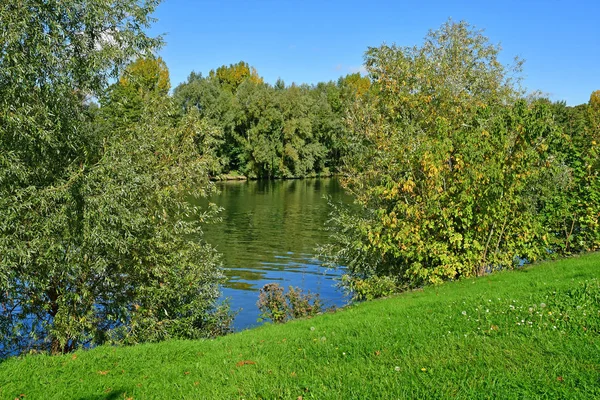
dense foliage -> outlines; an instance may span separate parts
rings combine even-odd
[[[329,249],[336,262],[348,265],[350,273],[358,280],[374,276],[390,276],[412,286],[479,274],[547,257],[598,248],[599,191],[597,114],[591,103],[580,111],[568,109],[561,124],[554,111],[556,107],[543,100],[525,101],[513,76],[518,76],[520,62],[510,69],[498,61],[499,49],[467,24],[450,22],[429,34],[421,47],[402,48],[384,45],[366,52],[366,66],[373,83],[371,93],[356,104],[348,118],[352,147],[344,169],[344,185],[355,197],[359,210],[339,207],[333,217],[336,245]]]
[[[600,92],[596,91],[591,95],[589,103],[573,107],[567,107],[561,102],[552,104],[554,118],[562,129],[564,139],[554,151],[561,155],[564,165],[560,180],[565,182],[566,191],[552,191],[542,217],[547,228],[550,232],[549,239],[551,249],[559,254],[567,254],[600,249],[600,152],[600,103],[597,98]]]
[[[193,113],[181,119],[172,118],[174,108],[166,96],[169,81],[161,62],[149,58],[129,67],[112,90],[102,110],[87,104],[90,97],[104,98],[107,85],[131,58],[148,53],[161,42],[143,33],[156,2],[95,0],[50,2],[28,1],[4,3],[0,8],[0,316],[0,352],[5,355],[30,350],[64,352],[85,345],[109,342],[130,343],[174,337],[211,336],[227,329],[228,316],[225,310],[215,308],[221,274],[217,254],[200,240],[200,224],[214,218],[216,209],[201,210],[191,206],[187,199],[206,195],[213,189],[207,177],[212,158],[198,155],[197,148],[206,140],[208,127]],[[129,112],[117,121],[115,117],[125,109]]]
[[[321,83],[315,86],[293,84],[287,87],[280,79],[274,86],[264,83],[255,70],[243,62],[228,66],[223,66],[209,73],[208,78],[196,73],[191,73],[187,81],[174,90],[174,97],[184,114],[196,110],[222,132],[221,144],[215,148],[222,166],[212,171],[214,175],[225,174],[241,174],[251,178],[286,178],[326,175],[336,172],[341,158],[346,152],[345,137],[347,133],[342,120],[346,109],[357,96],[361,96],[370,85],[370,81],[356,74],[341,78],[337,82]]]

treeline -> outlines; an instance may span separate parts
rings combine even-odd
[[[347,135],[343,119],[348,106],[369,89],[370,81],[357,73],[341,78],[336,82],[321,83],[312,86],[291,84],[287,86],[281,79],[273,85],[265,83],[255,70],[243,62],[212,70],[207,77],[192,72],[187,81],[174,89],[174,100],[183,114],[195,110],[215,128],[219,135],[215,150],[219,160],[219,167],[212,172],[216,175],[244,175],[250,178],[295,178],[330,174],[336,172],[342,158],[347,151],[345,139]]]
[[[359,98],[366,95],[370,87],[370,80],[357,73],[348,75],[332,82],[286,86],[281,79],[273,85],[264,82],[255,69],[243,62],[211,70],[207,78],[194,72],[170,94],[169,70],[161,58],[149,56],[137,59],[126,67],[117,82],[110,86],[100,101],[97,123],[110,129],[138,121],[148,95],[161,99],[171,110],[171,119],[176,120],[193,114],[207,126],[206,139],[198,149],[199,154],[213,158],[209,173],[214,178],[234,178],[243,176],[252,179],[293,178],[328,176],[337,172],[343,159],[348,152],[347,133],[344,117],[349,107]]]
[[[244,177],[252,179],[293,178],[328,176],[336,172],[344,156],[348,151],[346,139],[348,134],[343,120],[347,110],[356,100],[368,92],[371,80],[357,73],[348,75],[333,82],[319,83],[315,85],[287,85],[280,79],[273,85],[264,82],[255,69],[243,61],[227,66],[221,66],[204,77],[199,73],[192,72],[186,81],[175,88],[171,97],[168,68],[162,59],[150,56],[141,58],[127,66],[118,82],[111,86],[101,101],[103,119],[117,124],[124,121],[136,121],[143,106],[141,92],[159,94],[164,100],[173,103],[173,118],[194,114],[204,121],[210,128],[211,141],[198,151],[203,154],[213,154],[215,163],[209,171],[213,178]]]

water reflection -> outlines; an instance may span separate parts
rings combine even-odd
[[[222,213],[223,223],[205,228],[206,239],[222,253],[228,281],[223,290],[225,296],[231,298],[232,309],[242,309],[234,324],[236,329],[243,329],[257,324],[258,312],[256,305],[259,290],[265,283],[276,282],[285,287],[291,285],[320,294],[326,305],[342,305],[345,301],[341,292],[335,288],[334,278],[341,272],[323,268],[315,257],[314,250],[317,245],[326,243],[329,235],[323,230],[328,217],[329,209],[325,195],[331,196],[334,201],[351,201],[344,193],[336,179],[307,179],[303,180],[234,182],[219,183],[220,193],[210,200],[226,210]]]

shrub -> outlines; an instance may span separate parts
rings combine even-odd
[[[351,151],[344,163],[342,184],[354,197],[355,205],[337,207],[330,222],[333,238],[329,252],[335,264],[344,265],[352,276],[359,278],[374,276],[395,276],[410,288],[487,273],[492,270],[515,267],[519,260],[534,261],[548,256],[548,227],[540,217],[550,198],[568,189],[563,157],[558,151],[564,138],[547,104],[522,100],[519,87],[511,78],[521,67],[504,67],[499,60],[499,49],[466,23],[449,22],[437,31],[431,32],[422,47],[403,48],[385,45],[369,49],[365,57],[365,64],[373,83],[370,95],[356,103],[347,118]]]
[[[263,286],[260,290],[257,305],[261,313],[261,318],[269,319],[277,323],[284,322],[287,315],[287,308],[286,299],[284,295],[284,289],[276,283],[271,283]]]
[[[363,279],[351,276],[346,274],[342,276],[341,286],[352,295],[352,301],[357,301],[372,300],[378,298],[389,296],[400,291],[398,279],[390,276],[373,276]]]
[[[303,294],[301,289],[297,288],[289,287],[286,296],[288,302],[289,308],[288,312],[292,318],[298,318],[315,315],[320,312],[322,308],[322,304],[318,295],[309,293],[307,294]]]
[[[275,283],[271,283],[263,286],[260,290],[257,304],[261,313],[261,318],[270,320],[277,323],[281,323],[287,320],[292,319],[315,315],[322,311],[322,303],[318,295],[309,293],[304,294],[300,288],[289,287],[288,292],[284,294],[284,289],[279,285]]]

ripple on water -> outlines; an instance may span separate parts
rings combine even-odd
[[[222,253],[226,276],[230,279],[223,288],[223,297],[229,297],[233,309],[241,309],[234,323],[236,329],[242,329],[255,325],[259,315],[256,303],[258,297],[257,292],[265,283],[276,282],[285,287],[294,286],[319,294],[327,305],[342,305],[347,300],[336,287],[335,279],[342,272],[323,267],[316,258],[314,247],[328,242],[328,234],[324,229],[330,210],[324,195],[330,196],[334,202],[350,202],[350,198],[344,194],[336,179],[306,179],[283,181],[253,181],[241,183],[219,183],[220,193],[209,200],[224,208],[221,224],[205,227],[205,239]]]

